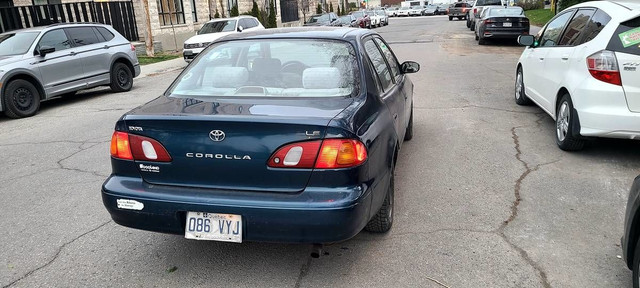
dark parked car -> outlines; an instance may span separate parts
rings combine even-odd
[[[447,15],[448,13],[448,9],[449,5],[442,4],[437,6],[437,10],[435,11],[435,15]]]
[[[475,38],[478,42],[481,45],[485,44],[487,39],[516,39],[521,35],[528,35],[530,31],[530,24],[529,19],[525,16],[522,8],[517,6],[509,7],[495,7],[489,6],[484,9],[477,24],[475,31]]]
[[[394,218],[394,170],[403,141],[410,140],[413,134],[413,84],[406,74],[417,72],[420,66],[414,62],[399,63],[390,48],[378,34],[369,30],[349,28],[283,28],[234,34],[213,42],[181,73],[163,95],[123,115],[116,123],[111,145],[112,173],[102,186],[102,201],[116,223],[139,229],[184,235],[188,239],[236,242],[255,241],[304,243],[326,243],[350,239],[363,229],[373,232],[386,232],[391,228]]]
[[[363,11],[355,11],[357,12],[353,12],[349,15],[352,15],[357,18],[357,23],[360,28],[366,28],[370,29],[372,27],[371,22],[371,18]]]
[[[623,251],[623,259],[625,260],[627,267],[633,271],[633,287],[636,288],[640,287],[639,279],[640,275],[640,210],[640,175],[635,180],[630,191],[626,208],[624,227],[624,235],[621,240],[621,243]]]
[[[355,16],[351,15],[345,15],[340,17],[339,16],[340,25],[344,27],[359,27],[357,19],[358,20]]]
[[[337,22],[338,18],[338,17],[335,13],[331,12],[330,13],[320,14],[310,16],[309,20],[305,23],[304,22],[304,26],[339,26],[341,25]]]

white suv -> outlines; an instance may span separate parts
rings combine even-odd
[[[202,28],[198,31],[196,35],[188,39],[184,42],[183,53],[184,60],[187,62],[191,62],[198,54],[212,42],[224,36],[235,33],[239,33],[245,31],[261,30],[266,28],[254,17],[250,16],[238,16],[240,17],[228,18],[214,19],[204,24]]]
[[[640,3],[626,2],[593,1],[576,5],[561,12],[548,22],[536,36],[520,36],[519,43],[528,47],[523,52],[517,65],[515,92],[515,100],[517,104],[524,105],[533,101],[556,120],[556,141],[561,150],[582,150],[586,137],[600,137],[640,139]]]

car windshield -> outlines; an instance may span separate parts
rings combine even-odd
[[[19,33],[10,33],[0,34],[0,56],[18,55],[26,53],[29,49],[31,45],[39,34],[39,32],[23,32]]]
[[[218,21],[206,23],[198,32],[198,34],[206,34],[211,33],[224,32],[235,31],[236,21],[237,20],[227,20],[225,21]]]
[[[343,16],[339,18],[339,21],[344,24],[350,24],[354,19],[349,15],[345,15],[347,16]]]
[[[476,6],[485,6],[498,5],[502,5],[502,1],[500,0],[479,0],[476,2]]]
[[[329,20],[329,14],[324,14],[320,15],[316,15],[312,16],[311,17],[308,22],[309,23],[324,22],[328,22]]]
[[[523,9],[519,7],[510,7],[512,8],[498,9],[493,9],[495,8],[490,9],[489,14],[491,16],[514,16],[523,15]]]
[[[400,10],[408,10],[411,8],[407,7],[404,7],[400,8]]]
[[[347,42],[334,40],[280,39],[267,39],[263,40],[242,40],[223,42],[212,45],[190,64],[168,91],[169,97],[197,98],[223,97],[348,97],[357,92],[359,70],[353,46]]]
[[[364,13],[360,11],[356,12],[353,12],[352,15],[356,17],[360,18],[364,17]]]
[[[385,11],[381,10],[379,10],[375,12],[378,13],[376,14],[383,16],[385,15]]]

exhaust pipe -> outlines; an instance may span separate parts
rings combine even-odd
[[[312,248],[311,257],[314,258],[319,258],[322,254],[323,244],[313,244]]]

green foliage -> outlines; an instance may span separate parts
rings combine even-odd
[[[357,9],[358,7],[358,3],[350,2],[348,4],[350,9],[353,10],[353,9]]]
[[[341,1],[342,3],[342,13],[343,15],[347,15],[348,13],[348,12],[345,8],[345,1]]]
[[[579,3],[586,2],[590,1],[591,0],[555,0],[558,1],[558,12],[559,12],[569,7]]]
[[[523,8],[523,10],[527,11],[530,10],[542,9],[545,7],[544,2],[544,0],[520,0],[522,1],[518,1],[517,5]]]
[[[237,4],[233,6],[232,7],[230,11],[230,17],[235,17],[239,16],[239,13]]]
[[[220,18],[220,15],[218,11],[217,10],[214,16],[214,18]]]
[[[340,5],[337,5],[337,14],[338,16],[342,16],[341,9],[340,10]]]
[[[322,7],[320,3],[318,3],[316,9],[316,14],[322,14]]]
[[[276,13],[274,5],[274,0],[270,0],[269,7],[268,26],[267,28],[277,28]]]
[[[254,0],[253,3],[252,9],[250,14],[254,17],[258,18],[256,19],[261,19],[261,13],[259,8],[256,2]]]
[[[329,12],[334,12],[332,2],[330,2],[329,8]]]
[[[553,12],[549,9],[540,9],[536,10],[531,10],[525,11],[525,15],[530,21],[531,25],[540,26],[540,27],[544,25],[554,16]]]

